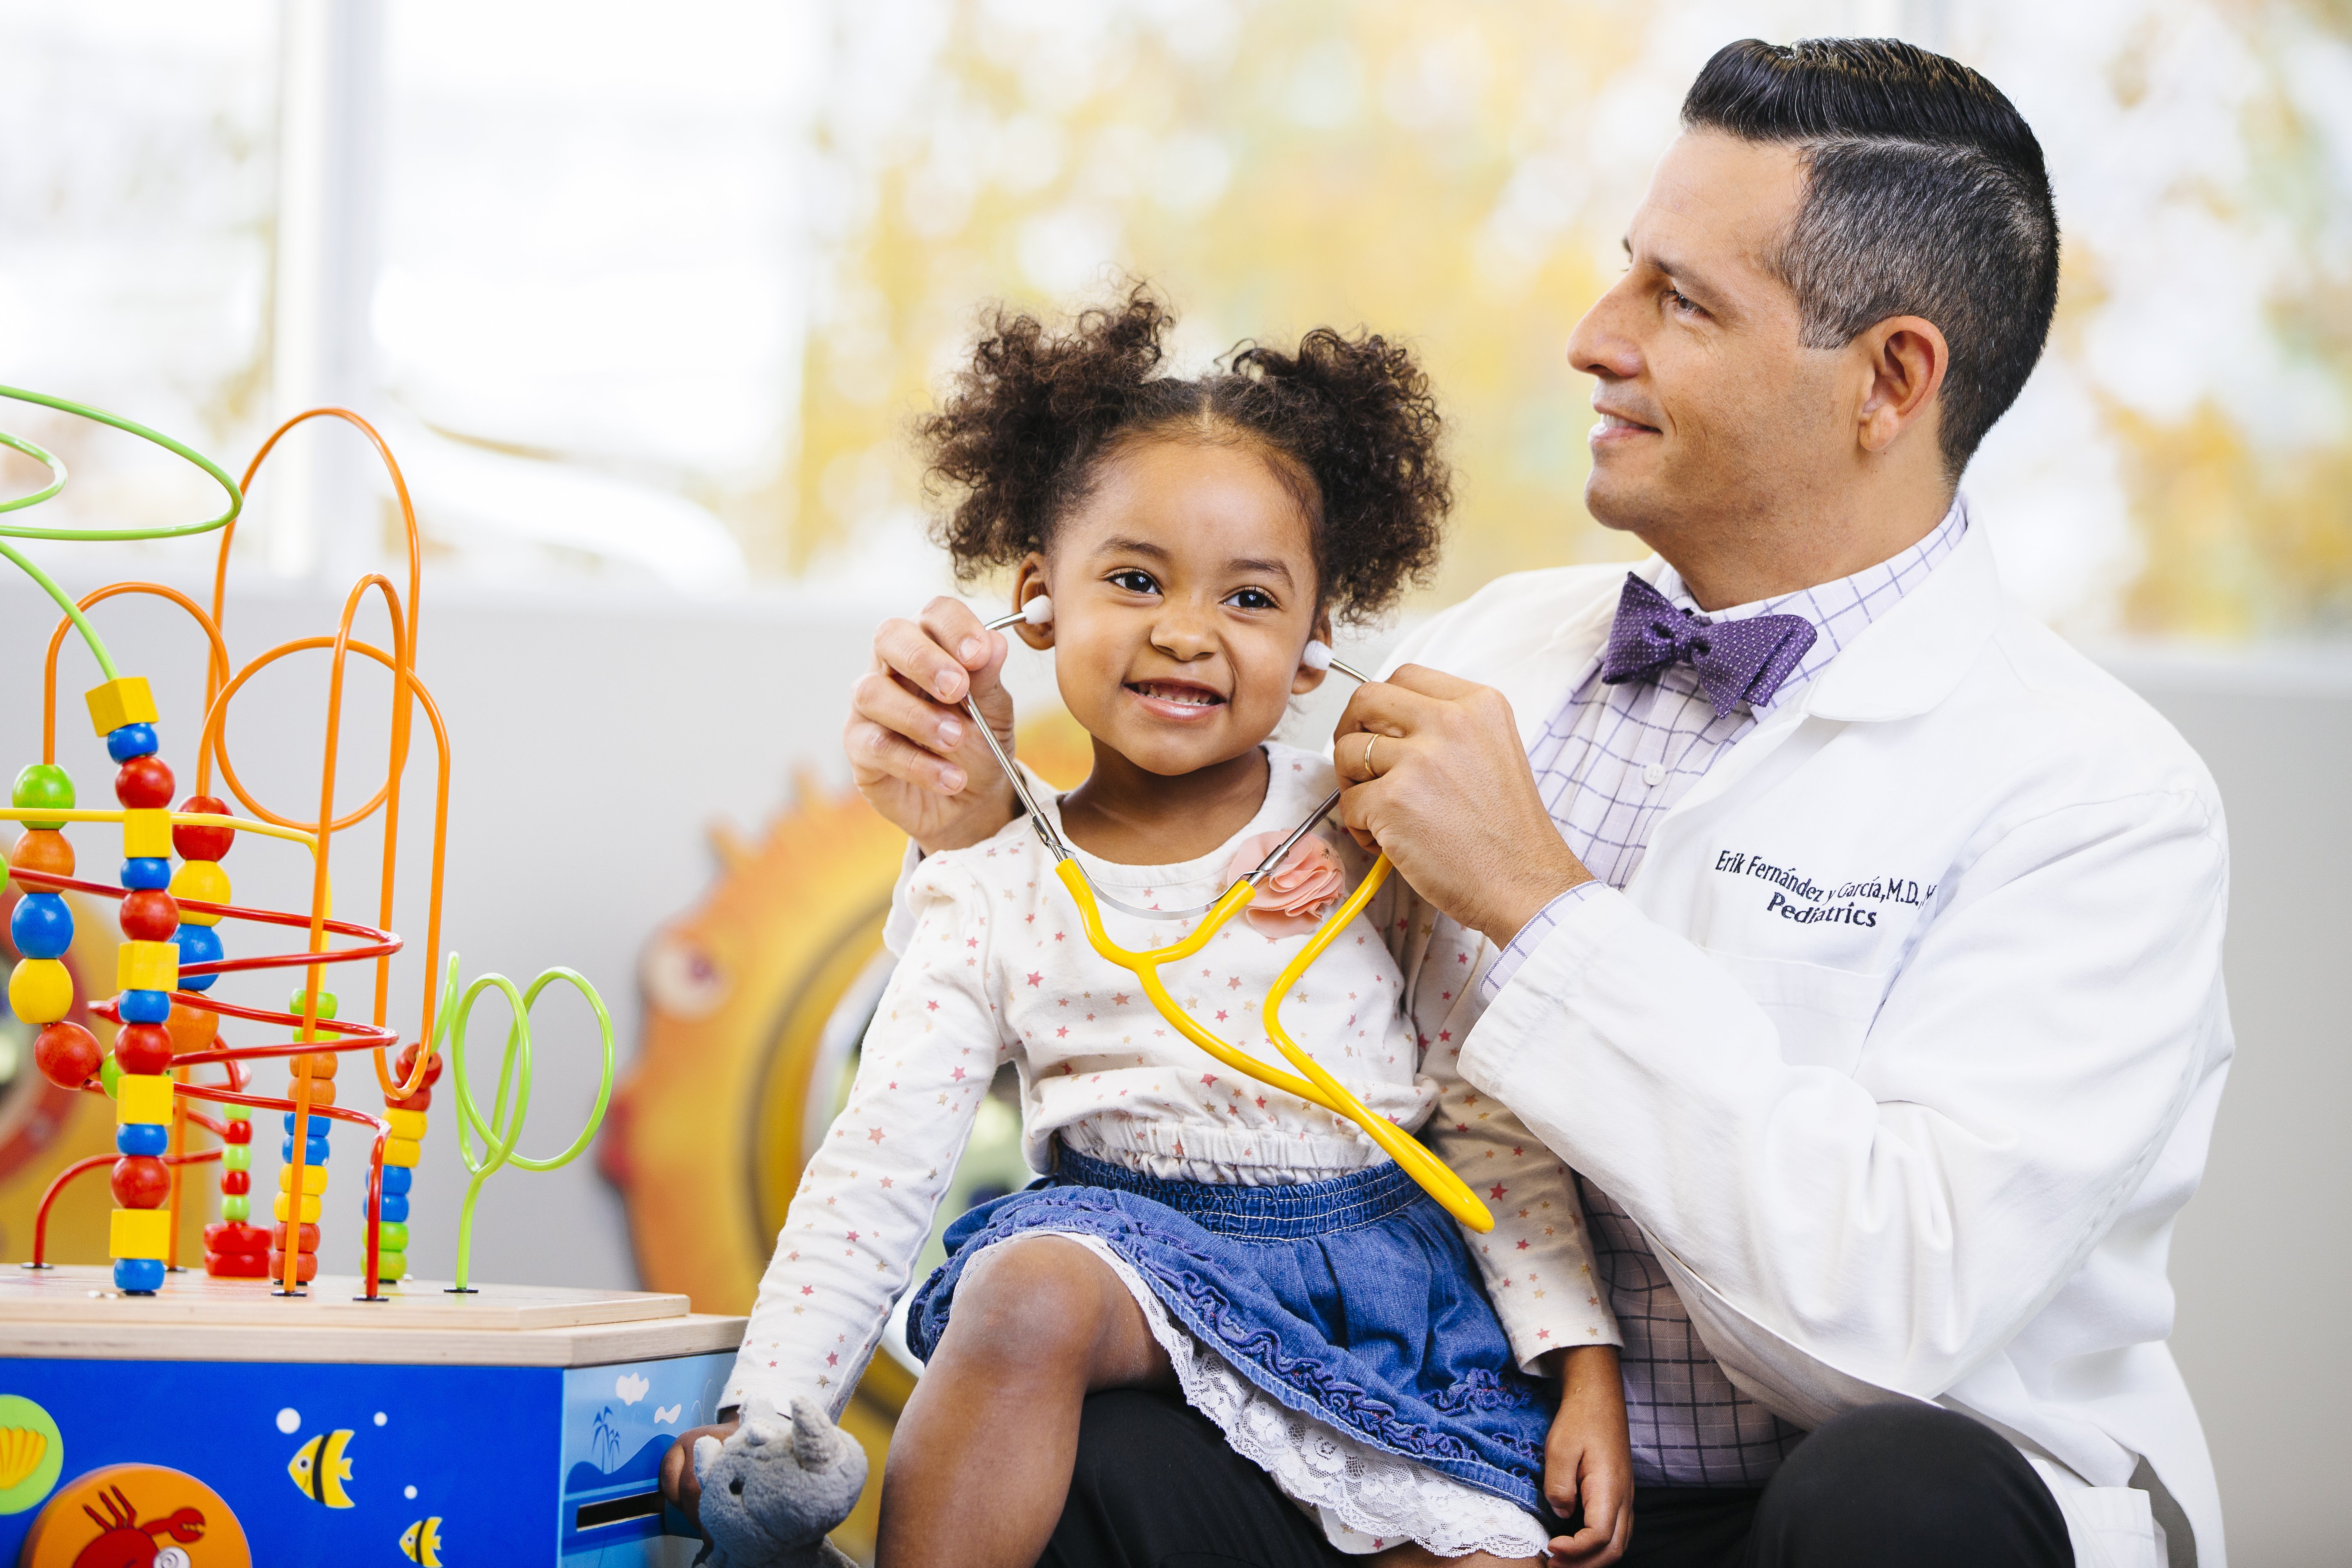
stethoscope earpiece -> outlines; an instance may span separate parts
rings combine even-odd
[[[1333,650],[1330,646],[1318,639],[1311,638],[1306,643],[1301,658],[1302,667],[1319,671],[1327,670],[1331,667],[1333,659]]]
[[[1020,617],[1026,625],[1040,626],[1052,624],[1054,608],[1049,595],[1040,595],[1031,597],[1022,607]]]

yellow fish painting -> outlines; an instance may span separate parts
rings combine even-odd
[[[399,1545],[404,1556],[425,1568],[440,1568],[441,1561],[437,1553],[440,1543],[438,1530],[441,1521],[440,1516],[433,1516],[411,1524],[401,1536]]]
[[[346,1456],[347,1446],[354,1433],[350,1429],[338,1429],[310,1440],[299,1449],[287,1468],[294,1483],[307,1495],[331,1508],[341,1509],[355,1506],[342,1485],[352,1479],[352,1460]]]

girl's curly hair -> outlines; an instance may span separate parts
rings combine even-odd
[[[1158,375],[1172,312],[1141,284],[1118,304],[1086,310],[1058,334],[1032,316],[996,310],[983,318],[983,331],[940,406],[916,426],[928,464],[927,490],[958,497],[933,528],[963,580],[1045,549],[1056,524],[1087,495],[1108,458],[1148,438],[1248,444],[1261,448],[1297,496],[1311,527],[1323,603],[1340,619],[1362,623],[1391,608],[1407,584],[1424,584],[1434,566],[1451,497],[1450,471],[1437,452],[1441,420],[1425,375],[1409,350],[1377,335],[1314,329],[1292,354],[1245,342],[1197,380]]]

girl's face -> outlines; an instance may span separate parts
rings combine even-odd
[[[1320,610],[1309,526],[1292,493],[1250,447],[1153,440],[1109,459],[1089,499],[1055,529],[1049,556],[1031,555],[1020,567],[1014,588],[1016,606],[1042,590],[1053,596],[1053,625],[1023,631],[1033,646],[1055,647],[1059,689],[1069,710],[1091,735],[1149,773],[1175,777],[1232,760],[1256,746],[1276,729],[1292,695],[1315,689],[1323,675],[1299,663],[1308,637],[1330,638],[1328,617]]]

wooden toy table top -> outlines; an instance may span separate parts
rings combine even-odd
[[[354,1300],[362,1288],[356,1277],[321,1275],[298,1299],[274,1296],[269,1280],[215,1279],[196,1270],[171,1275],[155,1297],[125,1297],[112,1290],[110,1271],[102,1267],[63,1266],[39,1270],[0,1267],[0,1356],[125,1360],[474,1364],[564,1367],[732,1350],[740,1342],[745,1319],[694,1313],[685,1295],[487,1284],[464,1296],[446,1293],[447,1282],[409,1279],[380,1303]]]

